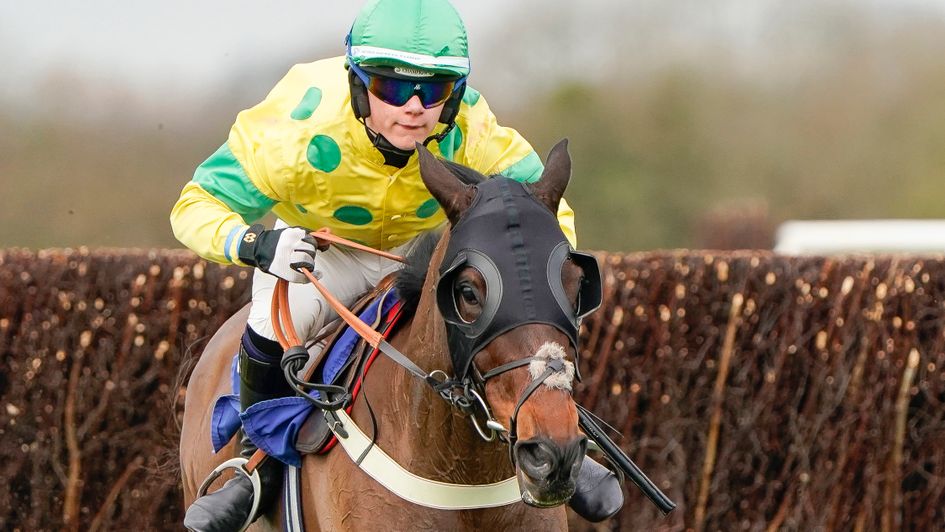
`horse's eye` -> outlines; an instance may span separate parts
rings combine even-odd
[[[474,287],[463,284],[458,289],[459,295],[466,304],[473,305],[479,305],[479,300],[478,295]]]
[[[457,282],[454,288],[454,301],[459,318],[466,323],[472,323],[482,314],[482,297],[479,288],[474,284],[467,280],[462,280]]]

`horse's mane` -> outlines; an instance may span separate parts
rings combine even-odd
[[[419,302],[421,291],[429,269],[432,256],[442,233],[441,228],[423,234],[419,237],[419,241],[407,255],[405,266],[399,272],[395,281],[395,287],[399,296],[404,303],[403,310],[406,316],[411,316],[415,311]],[[485,177],[476,171],[460,164],[443,159],[443,162],[451,172],[465,184],[473,185],[482,181]]]
[[[449,170],[466,185],[475,185],[487,178],[482,174],[470,168],[455,162],[447,160],[442,160]],[[496,177],[494,175],[490,177]]]
[[[418,305],[422,288],[429,268],[431,258],[441,235],[441,231],[430,231],[421,235],[418,242],[407,255],[404,267],[399,271],[395,280],[395,288],[400,298],[403,302],[403,311],[407,317],[412,316]]]

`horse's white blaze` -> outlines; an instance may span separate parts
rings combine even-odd
[[[548,377],[543,384],[551,388],[571,391],[575,370],[572,362],[565,360],[566,353],[564,348],[560,345],[554,342],[547,342],[538,349],[529,365],[529,369],[532,379],[536,379],[542,375],[546,369],[548,361],[559,359],[564,360],[564,370],[556,372]]]

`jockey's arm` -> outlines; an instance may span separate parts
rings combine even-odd
[[[259,136],[266,133],[250,126],[251,114],[259,112],[261,105],[241,113],[231,130],[227,141],[196,169],[192,180],[186,184],[170,215],[171,226],[178,240],[205,259],[224,264],[247,265],[238,258],[237,250],[241,239],[251,225],[267,214],[280,200],[282,195],[276,188],[276,183],[269,174],[279,174],[281,166],[268,149],[259,150],[252,147],[265,144]]]
[[[170,220],[175,237],[182,243],[200,256],[211,261],[224,264],[242,264],[238,258],[237,248],[243,234],[250,227],[240,215],[233,211],[221,200],[205,189],[196,180],[186,184],[180,197],[172,209]]]
[[[236,135],[231,132],[230,139],[197,168],[192,180],[186,184],[171,213],[170,220],[175,235],[179,241],[205,259],[220,263],[246,265],[238,258],[237,249],[243,236],[252,224],[264,216],[277,203],[276,194],[259,179],[251,179],[246,170],[247,163],[240,158],[246,158]]]
[[[284,98],[274,98],[270,96],[260,103],[239,113],[225,143],[196,169],[192,180],[186,184],[170,215],[170,219],[174,234],[180,242],[205,259],[224,264],[250,265],[239,258],[238,250],[240,241],[252,224],[256,223],[288,196],[287,178],[292,172],[283,154],[280,124],[274,119],[283,115]],[[274,93],[300,74],[295,68],[273,89]]]

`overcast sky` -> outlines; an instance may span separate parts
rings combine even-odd
[[[71,72],[101,85],[125,85],[144,92],[174,88],[185,91],[202,90],[232,78],[237,72],[269,62],[288,65],[342,52],[343,37],[362,2],[347,0],[279,0],[264,2],[257,0],[135,0],[31,1],[0,0],[0,96],[31,97],[34,86],[53,72]],[[556,54],[569,53],[572,65],[589,64],[603,55],[643,53],[658,57],[669,56],[683,48],[700,48],[708,41],[723,40],[737,49],[753,50],[766,42],[774,14],[800,1],[763,0],[583,0],[579,2],[492,0],[453,0],[467,23],[475,77],[483,72],[482,62],[501,57],[503,42],[515,43],[516,36],[560,31],[567,42],[555,42],[558,50],[534,50],[535,61],[553,61]],[[919,13],[923,16],[945,17],[945,0],[860,0],[854,3],[887,13]],[[608,31],[621,31],[625,26],[640,34],[634,51],[608,49]],[[542,20],[540,10],[569,11],[567,28],[540,28],[532,22]],[[814,5],[836,4],[845,0],[809,0]]]
[[[144,1],[139,0],[27,1],[0,0],[0,61],[4,62],[2,83],[8,90],[32,85],[50,69],[75,69],[93,78],[128,82],[143,87],[150,85],[180,85],[190,87],[213,82],[244,65],[269,58],[297,54],[299,61],[316,59],[318,55],[343,52],[343,38],[360,6],[361,2],[336,0],[282,0],[263,2],[258,0]],[[494,14],[501,16],[503,2],[495,0],[459,1],[455,4],[466,18],[474,53],[481,34],[487,32]],[[301,57],[310,49],[309,58]]]

